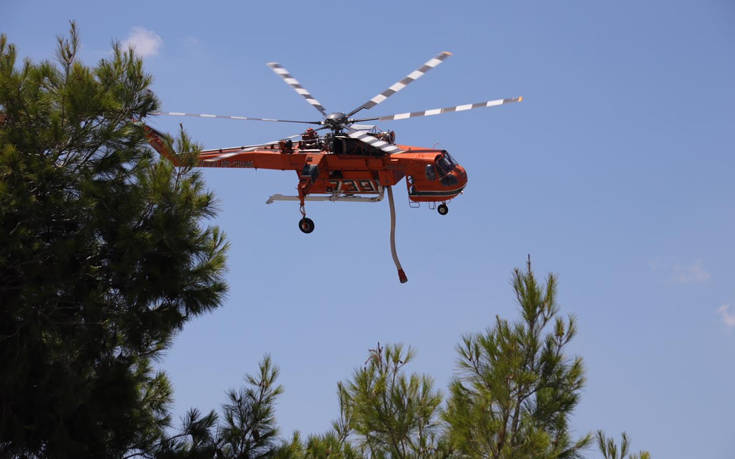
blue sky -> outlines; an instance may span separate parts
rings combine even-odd
[[[350,376],[376,342],[408,344],[418,351],[412,371],[429,373],[444,393],[457,364],[455,347],[461,335],[483,330],[495,317],[518,318],[510,284],[511,271],[531,254],[537,274],[558,273],[561,312],[576,315],[580,328],[572,350],[584,358],[588,381],[572,424],[577,434],[602,429],[611,434],[630,433],[634,450],[649,449],[656,458],[733,457],[735,450],[735,283],[735,229],[733,124],[735,120],[735,4],[730,0],[621,2],[124,2],[8,2],[0,4],[0,28],[27,58],[52,58],[57,34],[66,33],[68,19],[76,19],[82,34],[82,59],[90,65],[108,54],[113,39],[137,42],[164,110],[307,119],[319,115],[264,65],[280,61],[329,111],[348,110],[369,99],[443,49],[455,53],[444,64],[368,113],[381,115],[522,95],[525,102],[490,109],[386,123],[382,127],[395,129],[400,143],[446,148],[469,172],[466,193],[449,203],[449,215],[408,207],[405,188],[397,186],[398,252],[410,281],[399,285],[388,250],[388,204],[313,203],[307,209],[317,228],[310,236],[297,231],[298,209],[294,203],[264,204],[269,194],[294,192],[294,173],[245,170],[207,170],[206,182],[218,197],[220,212],[215,221],[230,236],[229,295],[224,307],[187,325],[161,363],[175,384],[177,413],[193,406],[204,410],[218,407],[267,352],[280,367],[284,391],[277,412],[282,434],[324,432],[337,414],[336,383]],[[294,126],[220,120],[154,119],[154,126],[173,133],[180,120],[195,139],[209,148],[273,140],[299,132]]]

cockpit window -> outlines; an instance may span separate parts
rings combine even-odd
[[[445,175],[452,171],[456,167],[456,163],[447,151],[443,151],[442,155],[438,155],[435,161],[437,169],[438,169],[441,175]]]

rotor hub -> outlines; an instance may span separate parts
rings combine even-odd
[[[324,123],[326,125],[333,129],[339,129],[343,127],[347,123],[348,119],[346,114],[341,112],[335,112],[330,114],[325,118]]]

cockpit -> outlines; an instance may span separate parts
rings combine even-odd
[[[453,198],[462,192],[467,182],[467,175],[465,169],[455,161],[453,157],[445,150],[430,150],[428,155],[421,157],[425,174],[407,176],[407,183],[410,200],[416,202],[443,202]],[[440,213],[446,211],[446,206],[441,208]]]
[[[435,159],[435,165],[440,175],[440,177],[448,174],[456,168],[457,164],[456,162],[446,150],[444,150],[441,155],[437,155]]]
[[[458,164],[445,149],[441,154],[436,156],[434,163],[441,183],[445,186],[452,186],[458,184],[458,177],[453,173],[457,168]]]

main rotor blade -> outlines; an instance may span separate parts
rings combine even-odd
[[[236,147],[223,148],[207,150],[203,150],[198,154],[207,156],[203,161],[210,162],[231,157],[241,153],[250,152],[259,149],[259,148],[278,144],[282,141],[288,139],[292,139],[302,137],[305,133],[301,133],[293,135],[281,139],[263,143],[247,145]],[[317,131],[327,129],[327,127],[322,127],[314,130]],[[215,157],[210,155],[218,155]]]
[[[363,131],[370,131],[376,127],[375,125],[361,124],[350,124],[349,126],[351,129]]]
[[[346,126],[345,129],[352,131],[347,135],[350,137],[358,140],[371,146],[379,149],[387,153],[397,153],[401,151],[399,147],[386,141],[380,140],[376,137],[368,134],[368,131],[359,131]]]
[[[269,142],[258,144],[248,145],[237,147],[224,148],[208,150],[202,150],[199,154],[206,157],[201,159],[206,162],[213,162],[228,158],[239,154],[256,150],[259,148],[277,144],[283,140],[296,138],[302,136],[302,134],[296,134],[285,138]]]
[[[439,108],[422,111],[401,113],[392,115],[371,118],[367,118],[354,120],[350,120],[350,122],[360,122],[378,120],[398,120],[416,117],[429,116],[446,113],[470,110],[480,108],[486,108],[514,102],[521,102],[524,97],[511,98],[499,99],[471,104],[459,105],[451,107]]]
[[[325,117],[327,116],[326,109],[304,88],[300,84],[286,69],[279,64],[274,62],[267,63],[267,65],[299,94],[303,96],[307,102],[313,106]]]
[[[151,112],[150,115],[159,116],[169,116],[188,117],[213,118],[239,120],[254,120],[258,121],[281,122],[290,123],[311,124],[322,125],[321,121],[306,121],[288,120],[265,118],[259,118],[243,116],[229,115],[203,114],[199,114],[179,112]]]
[[[442,63],[447,57],[451,56],[450,52],[444,51],[428,61],[421,67],[411,73],[401,80],[397,82],[381,93],[377,95],[362,105],[351,111],[347,116],[351,116],[359,111],[363,109],[369,109],[382,102],[386,99],[404,88],[409,84],[421,77],[428,71]]]

